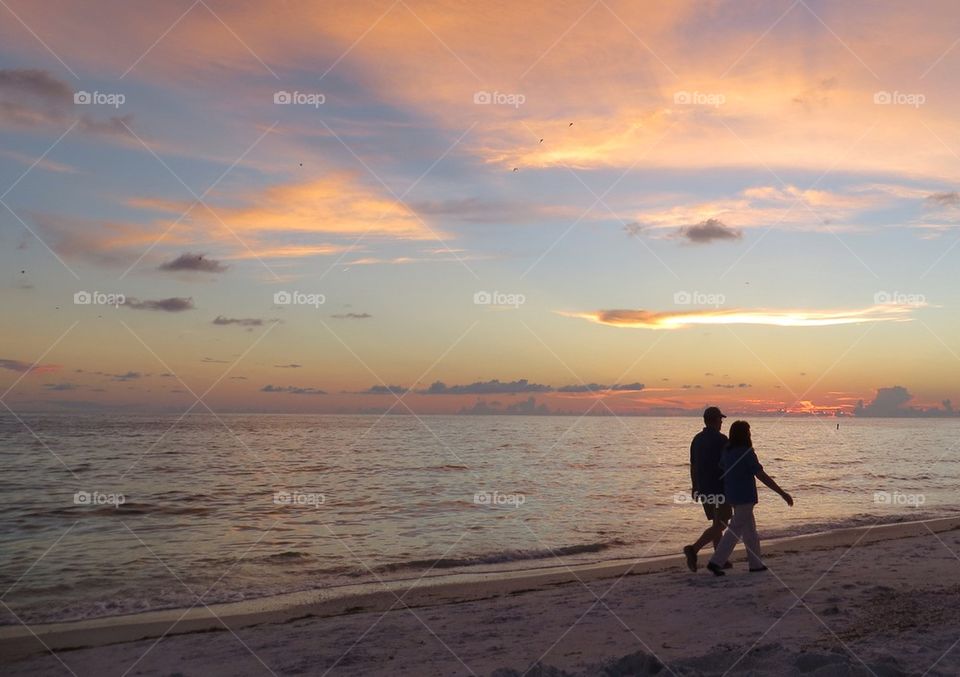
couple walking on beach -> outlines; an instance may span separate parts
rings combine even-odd
[[[706,567],[716,576],[725,576],[724,570],[733,567],[728,560],[738,541],[743,541],[747,554],[749,572],[761,572],[767,570],[761,558],[759,537],[753,512],[758,500],[756,478],[780,496],[791,507],[794,500],[763,469],[753,448],[749,424],[745,421],[736,421],[730,426],[729,438],[721,432],[725,416],[718,407],[712,406],[703,411],[704,429],[693,438],[690,449],[691,497],[702,506],[707,518],[711,523],[696,542],[683,548],[688,568],[693,572],[698,569],[697,559],[699,551],[709,543],[714,545],[714,553]]]

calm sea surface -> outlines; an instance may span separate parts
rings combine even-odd
[[[693,418],[610,418],[463,416],[412,417],[255,415],[196,416],[80,416],[25,415],[21,421],[0,415],[0,589],[3,601],[25,622],[73,619],[241,599],[333,585],[446,573],[560,565],[604,559],[676,553],[706,526],[700,507],[681,502],[689,490],[688,441],[702,426]],[[892,419],[833,420],[756,418],[752,422],[756,450],[765,467],[797,500],[793,510],[762,486],[758,521],[764,537],[956,513],[960,507],[960,420]],[[0,623],[17,622],[4,608]]]

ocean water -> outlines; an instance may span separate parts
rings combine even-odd
[[[306,416],[298,415],[148,416],[0,416],[0,590],[4,590],[0,623],[49,622],[244,599],[312,588],[465,571],[514,569],[676,553],[706,526],[701,507],[689,503],[688,441],[702,426],[695,418],[463,416]],[[840,526],[906,520],[957,513],[960,478],[960,420],[923,419],[840,419],[791,419],[757,418],[751,421],[757,453],[767,469],[797,500],[793,509],[761,486],[758,520],[762,537],[819,531]]]

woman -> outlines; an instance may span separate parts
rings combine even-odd
[[[733,516],[707,567],[716,576],[725,575],[723,568],[738,541],[742,539],[747,552],[749,572],[760,572],[768,570],[760,556],[760,542],[753,513],[758,500],[756,478],[780,495],[789,506],[793,506],[793,500],[763,469],[752,446],[749,424],[745,421],[735,421],[729,429],[729,442],[722,455],[720,463],[723,472],[725,502],[733,506]]]

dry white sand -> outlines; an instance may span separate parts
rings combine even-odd
[[[219,631],[161,635],[163,623],[148,615],[31,629],[57,652],[48,652],[26,628],[4,628],[0,638],[4,674],[157,675],[329,674],[334,675],[606,675],[960,675],[960,530],[960,519],[846,530],[767,544],[769,573],[748,574],[742,561],[724,578],[688,573],[677,558],[666,558],[634,567],[620,562],[473,580],[430,579],[409,591],[411,582],[359,597],[350,613],[349,600],[286,598],[281,602],[255,604],[215,607],[223,622],[203,612]],[[124,629],[147,636],[152,639],[124,642]],[[322,616],[294,618],[308,612]],[[60,649],[79,644],[89,648]]]

